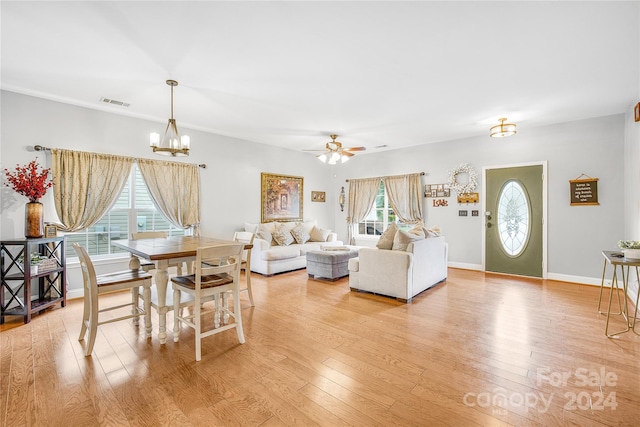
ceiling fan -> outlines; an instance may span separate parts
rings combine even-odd
[[[354,156],[354,152],[367,150],[365,147],[343,147],[341,142],[335,140],[339,135],[330,135],[332,141],[326,143],[325,150],[303,150],[306,151],[323,151],[323,153],[316,156],[321,162],[335,165],[339,160],[343,163],[349,160],[350,157]]]

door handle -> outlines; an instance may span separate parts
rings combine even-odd
[[[492,227],[492,223],[488,222],[487,224],[487,228],[491,228]]]

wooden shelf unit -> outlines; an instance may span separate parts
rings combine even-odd
[[[5,316],[23,316],[25,323],[29,323],[33,314],[60,303],[63,308],[66,304],[66,273],[65,250],[65,236],[47,238],[30,238],[0,241],[0,273],[1,277],[0,294],[0,324],[4,323]],[[31,259],[34,253],[54,262],[47,262],[46,268],[40,269],[32,274]],[[37,292],[31,290],[37,286]]]

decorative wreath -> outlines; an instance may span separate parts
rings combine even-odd
[[[464,163],[449,172],[449,185],[451,189],[455,191],[459,194],[467,194],[473,192],[477,186],[478,182],[478,178],[474,168],[467,163]],[[462,184],[457,181],[457,175],[467,173],[469,178],[467,184]]]

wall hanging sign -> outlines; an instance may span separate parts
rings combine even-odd
[[[431,197],[435,198],[436,197],[440,198],[445,197],[450,197],[450,188],[448,184],[425,184],[425,190],[424,197]]]
[[[281,175],[266,173],[261,173],[261,222],[282,221],[303,221],[303,177]]]
[[[448,206],[448,201],[445,199],[432,199],[433,207],[444,207]]]
[[[597,186],[598,178],[592,178],[582,173],[578,178],[569,181],[570,185],[570,206],[599,205]]]
[[[311,198],[312,202],[325,202],[326,195],[325,192],[316,191],[312,191],[311,194]]]
[[[634,118],[635,122],[640,122],[640,102],[636,104],[636,105],[634,108]]]
[[[479,193],[468,193],[464,194],[460,194],[457,196],[457,200],[459,204],[467,204],[472,203],[477,204],[479,201]]]

